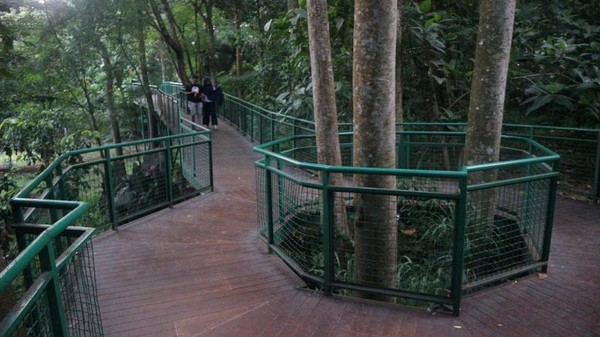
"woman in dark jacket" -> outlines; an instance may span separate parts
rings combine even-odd
[[[209,127],[209,121],[212,128],[217,129],[218,123],[216,112],[216,103],[215,90],[209,77],[205,77],[203,81],[202,91],[204,95],[203,110],[203,119],[202,123],[205,127]]]

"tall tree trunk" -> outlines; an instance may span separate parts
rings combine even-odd
[[[103,68],[106,76],[105,83],[106,107],[111,127],[111,131],[114,144],[119,144],[122,142],[119,123],[115,105],[114,92],[114,71],[109,51],[102,42],[97,41],[97,47],[101,55],[104,62]],[[113,161],[113,181],[120,181],[121,177],[126,175],[125,163],[121,160]],[[115,149],[117,156],[123,156],[123,150],[120,146]]]
[[[145,21],[139,16],[136,25],[136,37],[138,44],[138,62],[140,66],[140,78],[143,91],[147,105],[147,114],[149,134],[148,138],[155,138],[159,136],[158,131],[158,124],[155,107],[149,80],[148,70],[148,66],[146,58],[146,48],[145,27],[143,23]],[[142,13],[140,11],[136,14]]]
[[[199,23],[200,7],[201,0],[193,0],[192,2],[194,10],[194,41],[192,42],[193,46],[193,55],[187,55],[188,61],[188,65],[191,74],[196,74],[201,75],[202,68],[202,64],[200,40],[200,32],[201,32]]]
[[[471,87],[471,93],[468,116],[468,125],[464,157],[464,164],[469,165],[495,162],[499,160],[499,154],[505,95],[506,83],[510,56],[512,35],[516,0],[495,1],[491,0],[481,0],[480,19],[475,56],[474,72]],[[488,181],[495,178],[494,173],[489,171],[489,174],[473,174],[473,179],[478,182]]]
[[[234,26],[236,37],[236,58],[235,65],[236,75],[239,77],[242,73],[242,62],[241,39],[241,32],[240,28],[241,26],[240,9],[237,5],[234,9]]]
[[[118,117],[117,114],[114,93],[114,71],[111,58],[107,48],[100,42],[98,42],[98,47],[104,63],[103,69],[106,75],[105,84],[106,106],[108,116],[110,121],[112,138],[114,144],[118,144],[122,142]],[[118,155],[123,155],[121,147],[116,149]]]
[[[397,26],[396,49],[396,89],[396,102],[395,100],[396,108],[395,106],[396,114],[396,123],[403,123],[403,89],[402,85],[401,58],[401,48],[403,16],[402,4],[402,0],[397,0],[398,21]]]
[[[464,164],[469,165],[491,163],[499,161],[501,135],[506,84],[510,55],[516,0],[497,1],[493,0],[481,0],[480,19],[475,56],[474,73],[472,81],[464,156]],[[476,222],[482,227],[478,230],[485,231],[493,226],[495,206],[495,193],[484,192],[470,195],[477,211]],[[469,183],[479,183],[496,180],[497,173],[494,169],[470,173],[469,178]]]
[[[216,41],[215,30],[213,20],[213,14],[214,0],[203,0],[202,3],[204,6],[205,10],[204,14],[201,10],[201,6],[197,9],[203,19],[205,26],[206,31],[209,38],[209,41],[207,53],[207,60],[206,69],[210,77],[211,76],[215,75],[216,71],[215,63],[216,55]]]
[[[397,9],[397,0],[376,0],[370,1],[356,0],[354,17],[353,74],[353,107],[354,141],[353,154],[355,167],[396,168],[395,134],[395,70],[397,23],[397,11],[389,8]],[[355,282],[367,285],[382,287],[396,287],[397,245],[396,198],[379,194],[362,193],[356,195],[355,236],[356,253],[355,270]],[[396,180],[395,176],[373,175],[355,175],[354,180],[356,186],[387,189],[396,189]],[[385,297],[359,293],[358,296],[387,300]]]
[[[160,4],[154,0],[149,0],[149,4],[154,16],[154,27],[160,35],[163,42],[168,46],[171,51],[170,56],[176,72],[182,82],[186,81],[188,77],[186,74],[185,59],[185,52],[179,37],[182,35],[170,7],[168,0],[160,0]],[[167,19],[168,25],[164,22],[163,13]]]
[[[342,165],[337,118],[337,113],[335,95],[335,88],[331,53],[327,4],[327,0],[309,0],[307,4],[308,16],[308,25],[313,93],[314,117],[316,129],[317,153],[319,163],[336,166]],[[346,236],[350,236],[343,197],[337,195],[334,202],[336,228]],[[331,184],[339,186],[344,184],[342,174],[331,174]]]

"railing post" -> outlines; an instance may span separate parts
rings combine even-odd
[[[171,141],[173,141],[169,139],[165,141],[166,145],[166,153],[165,157],[166,163],[166,170],[165,174],[167,187],[167,195],[168,199],[169,207],[173,207],[173,193],[172,174],[173,170],[172,165],[172,150]]]
[[[592,193],[591,197],[595,204],[596,202],[597,204],[600,198],[600,131],[597,132],[596,151],[595,168],[594,173],[595,171],[592,189]]]
[[[400,141],[398,145],[399,149],[398,150],[398,168],[403,168],[408,169],[410,163],[409,158],[410,160],[410,147],[408,143],[412,140],[411,139],[410,134],[405,134],[401,132],[400,135]]]
[[[455,208],[456,212],[456,217],[454,229],[454,238],[453,257],[451,283],[451,297],[453,304],[452,312],[454,316],[458,316],[460,312],[460,306],[462,295],[462,276],[464,272],[464,238],[466,230],[467,206],[468,199],[467,192],[467,174],[459,178],[459,197],[456,202]]]
[[[213,135],[209,134],[210,140],[208,143],[208,150],[209,170],[209,178],[211,191],[214,191],[214,179],[213,158],[213,145],[212,136]]]
[[[16,237],[17,245],[19,252],[23,251],[27,248],[28,244],[25,235],[27,235],[20,230],[16,230]],[[28,289],[33,283],[34,281],[33,273],[30,265],[29,265],[24,269],[23,274],[23,276],[25,283]],[[22,218],[19,224],[23,224],[24,220],[23,222]]]
[[[53,177],[52,173],[45,178],[46,187],[48,190],[48,198],[51,200],[57,199],[56,192],[53,185]],[[50,216],[50,220],[52,223],[56,222],[59,218],[58,214],[56,209],[50,209],[49,212]]]
[[[542,252],[541,257],[541,261],[546,263],[542,268],[542,273],[546,273],[548,267],[547,263],[549,260],[550,249],[554,215],[556,205],[557,183],[559,177],[555,176],[550,179],[548,202],[546,213],[546,223],[544,227],[544,234]],[[558,160],[553,163],[553,172],[559,172],[559,162]]]
[[[114,202],[113,196],[115,195],[114,191],[113,174],[112,166],[111,161],[110,149],[106,148],[104,151],[105,165],[105,187],[106,195],[105,195],[108,208],[108,212],[110,219],[112,223],[112,228],[114,231],[117,227],[118,220],[118,216]]]
[[[271,164],[271,159],[268,155],[265,158],[265,192],[267,229],[267,235],[268,249],[271,254],[271,247],[274,243],[274,236],[273,209],[273,204],[272,175],[271,171],[269,168]]]
[[[324,294],[328,296],[332,293],[331,284],[334,280],[335,273],[333,260],[334,252],[334,228],[335,224],[334,219],[334,197],[333,193],[330,189],[330,172],[326,170],[321,171],[322,177],[322,214],[321,218],[323,223],[323,242],[324,264],[323,287]]]
[[[293,119],[293,124],[292,122],[293,128],[293,130],[292,135],[294,136],[293,141],[293,148],[297,148],[297,136],[299,135],[297,123],[299,122],[295,119]]]
[[[276,124],[273,118],[269,118],[270,122],[270,130],[271,136],[269,140],[267,141],[272,141],[276,139],[276,128],[275,124]]]
[[[46,294],[48,302],[48,307],[53,336],[61,337],[65,337],[69,336],[66,319],[64,306],[60,286],[60,282],[58,272],[56,265],[54,249],[52,244],[48,244],[40,254],[40,263],[42,271],[50,274],[50,280],[48,285],[46,288]]]
[[[264,138],[264,131],[263,133],[264,125],[264,120],[261,116],[257,114],[256,116],[257,116],[259,122],[258,123],[258,133],[259,137],[258,138],[259,144],[262,144],[266,142]]]

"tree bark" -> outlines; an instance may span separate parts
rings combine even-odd
[[[398,21],[397,26],[396,49],[396,75],[396,102],[395,100],[396,108],[395,106],[396,114],[396,124],[403,122],[403,89],[402,85],[401,58],[401,52],[400,52],[402,36],[402,21],[403,17],[402,8],[402,0],[397,0]]]
[[[106,76],[105,83],[106,107],[110,122],[112,138],[114,144],[118,144],[122,142],[120,130],[119,120],[117,115],[114,94],[114,67],[108,50],[102,42],[97,41],[97,48],[104,62],[103,69]],[[123,155],[122,148],[117,148],[116,151],[118,155]]]
[[[236,75],[239,77],[242,73],[242,62],[241,39],[241,33],[240,26],[241,28],[240,10],[237,6],[234,9],[234,27],[236,34],[236,44],[235,51],[236,59],[235,63]]]
[[[209,76],[214,76],[216,72],[215,64],[216,54],[216,39],[214,26],[213,19],[213,14],[214,0],[204,0],[200,3],[203,4],[206,11],[203,13],[200,7],[197,9],[203,20],[205,25],[205,28],[209,38],[209,41],[207,55],[207,62],[206,66]]]
[[[368,1],[356,0],[354,17],[353,72],[353,107],[354,141],[353,155],[355,167],[396,168],[395,134],[395,86],[397,22],[397,11],[389,8],[397,9],[397,0],[378,0]],[[367,285],[381,287],[396,287],[397,246],[396,198],[378,194],[358,193],[355,199],[355,282]],[[374,175],[355,175],[354,182],[356,186],[386,189],[396,189],[396,176]],[[376,296],[358,292],[358,296],[383,300],[390,300],[384,296]]]
[[[154,27],[160,35],[163,42],[168,46],[171,51],[170,56],[176,72],[182,82],[186,81],[188,77],[185,70],[185,52],[179,38],[181,34],[167,0],[160,0],[160,5],[154,0],[149,1],[150,7],[154,15]],[[163,10],[170,26],[166,25],[163,18]]]
[[[497,162],[499,158],[506,84],[510,55],[516,0],[497,1],[493,0],[483,0],[481,4],[479,26],[475,56],[474,73],[471,86],[471,94],[469,107],[467,131],[463,162],[467,165],[483,164]],[[493,190],[489,189],[472,193],[469,197],[476,212],[471,216],[474,220],[477,227],[474,231],[486,233],[493,228],[496,196]],[[470,173],[468,178],[471,185],[496,180],[497,170],[486,170]]]
[[[507,76],[510,57],[511,46],[516,0],[497,1],[491,0],[482,0],[480,11],[480,19],[475,56],[474,72],[471,87],[471,93],[468,116],[468,124],[464,157],[464,164],[470,165],[497,162],[499,158],[500,144]],[[479,173],[472,175],[475,182],[488,181],[495,178],[495,172]]]
[[[318,162],[324,164],[336,166],[342,165],[337,118],[334,77],[331,52],[327,4],[327,0],[309,0],[307,4],[308,16],[308,26],[310,49],[311,68],[313,92],[314,117],[316,129],[317,152]],[[335,216],[335,224],[337,229],[346,236],[350,236],[343,197],[337,195],[334,200]],[[332,174],[330,178],[331,184],[339,186],[343,184],[343,178],[341,174]]]
[[[150,86],[148,71],[148,66],[146,58],[146,43],[143,19],[138,16],[136,27],[136,37],[138,44],[138,61],[140,65],[140,75],[141,83],[147,106],[147,114],[149,134],[148,138],[155,138],[159,136],[158,131],[158,123],[152,93]],[[139,11],[136,15],[139,15]]]

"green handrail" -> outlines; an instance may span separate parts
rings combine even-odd
[[[462,167],[455,170],[444,170],[397,168],[375,168],[325,165],[314,162],[294,158],[294,154],[298,149],[288,145],[302,143],[303,151],[316,153],[315,135],[298,135],[285,137],[256,146],[255,151],[265,156],[255,164],[258,169],[264,171],[265,177],[264,186],[257,186],[265,191],[265,199],[259,199],[259,204],[265,202],[267,243],[270,251],[278,255],[303,278],[322,285],[325,294],[331,294],[334,289],[367,292],[437,303],[450,306],[453,313],[458,316],[463,290],[492,283],[504,278],[547,265],[548,249],[553,218],[546,219],[545,228],[543,261],[533,263],[465,284],[463,277],[464,271],[468,205],[470,201],[469,194],[480,190],[547,181],[554,185],[558,176],[557,165],[551,165],[561,159],[559,155],[531,139],[517,136],[502,136],[503,142],[508,144],[519,143],[519,148],[504,147],[504,150],[519,155],[517,159],[508,158],[500,162]],[[452,246],[452,264],[450,292],[448,296],[427,295],[399,289],[383,289],[369,285],[341,282],[334,277],[334,235],[333,202],[335,193],[355,194],[364,193],[396,196],[406,198],[430,198],[455,202],[454,242]],[[293,223],[287,224],[274,213],[275,209],[274,204],[281,206],[280,193],[286,193],[285,190],[273,190],[274,181],[281,187],[281,181],[285,181],[301,188],[319,192],[323,242],[322,248],[323,260],[323,274],[316,275],[303,268],[301,261],[297,261],[274,238],[286,227],[299,225]],[[457,184],[451,191],[390,189],[336,185],[331,184],[329,177],[335,173],[341,173],[347,176],[358,175],[391,175],[400,178],[415,177],[453,181]],[[474,172],[493,170],[508,170],[538,166],[544,169],[539,172],[527,172],[526,176],[504,177],[492,182],[469,184],[467,177]],[[464,132],[399,131],[397,139],[408,139],[402,135],[423,136],[458,136],[464,138]],[[419,142],[413,140],[408,146],[416,145],[441,146],[430,139]],[[294,175],[298,171],[309,171],[313,176],[321,176],[320,180]],[[553,196],[548,196],[548,204],[552,204]],[[281,167],[292,167],[294,170],[285,170]],[[344,133],[340,135],[349,137],[350,133]],[[452,147],[456,144],[445,144]],[[293,240],[292,236],[285,240]],[[551,188],[547,193],[553,193]]]
[[[76,324],[68,321],[63,295],[62,282],[58,279],[70,276],[61,273],[68,261],[62,251],[69,252],[69,259],[80,258],[89,254],[77,254],[88,246],[94,232],[94,228],[75,230],[74,224],[79,221],[94,207],[98,210],[99,205],[69,200],[55,200],[62,197],[69,185],[64,183],[65,176],[72,171],[82,170],[87,173],[91,167],[101,171],[105,183],[97,185],[106,191],[101,196],[106,198],[107,211],[114,228],[120,220],[114,201],[116,195],[114,186],[112,169],[114,161],[134,161],[141,157],[154,155],[165,168],[165,202],[158,206],[165,207],[172,205],[175,200],[183,200],[212,188],[212,160],[208,157],[201,166],[196,163],[199,147],[206,147],[205,155],[211,156],[212,139],[208,130],[156,138],[71,151],[59,156],[15,195],[11,200],[21,252],[0,274],[0,293],[4,293],[12,285],[22,284],[29,290],[18,297],[18,303],[0,325],[0,336],[7,336],[19,330],[30,328],[23,325],[31,310],[40,306],[46,306],[47,314],[39,317],[41,321],[34,324],[50,331],[53,336],[68,336],[74,330],[94,331],[94,336],[102,336],[101,318],[98,311],[95,316],[90,311],[84,319],[77,319]],[[185,179],[186,161],[185,156],[193,156],[189,169],[203,171],[189,174],[197,179],[206,179],[196,184],[197,188],[193,190],[179,191],[176,197],[172,177],[175,173],[172,163],[176,161],[183,167],[178,172]],[[31,223],[43,211],[50,215],[41,220],[47,219],[51,222],[50,226],[42,227]],[[63,171],[63,166],[71,157],[86,157],[92,160],[64,166],[68,169]],[[77,235],[81,237],[67,247],[61,241],[66,236]],[[144,148],[149,144],[164,145],[137,152],[130,153],[131,149]],[[96,278],[92,275],[76,278],[94,283]],[[110,154],[120,148],[129,148],[123,155]],[[27,242],[24,234],[37,235],[33,241]],[[93,262],[87,267],[80,262],[76,267],[82,269],[93,267]],[[33,194],[45,186],[41,194]],[[148,210],[153,210],[157,207],[150,204]],[[91,285],[94,289],[86,289],[95,293],[95,284]],[[40,271],[36,266],[35,261],[39,261]],[[24,281],[18,281],[22,275]],[[92,191],[97,188],[87,188]]]

